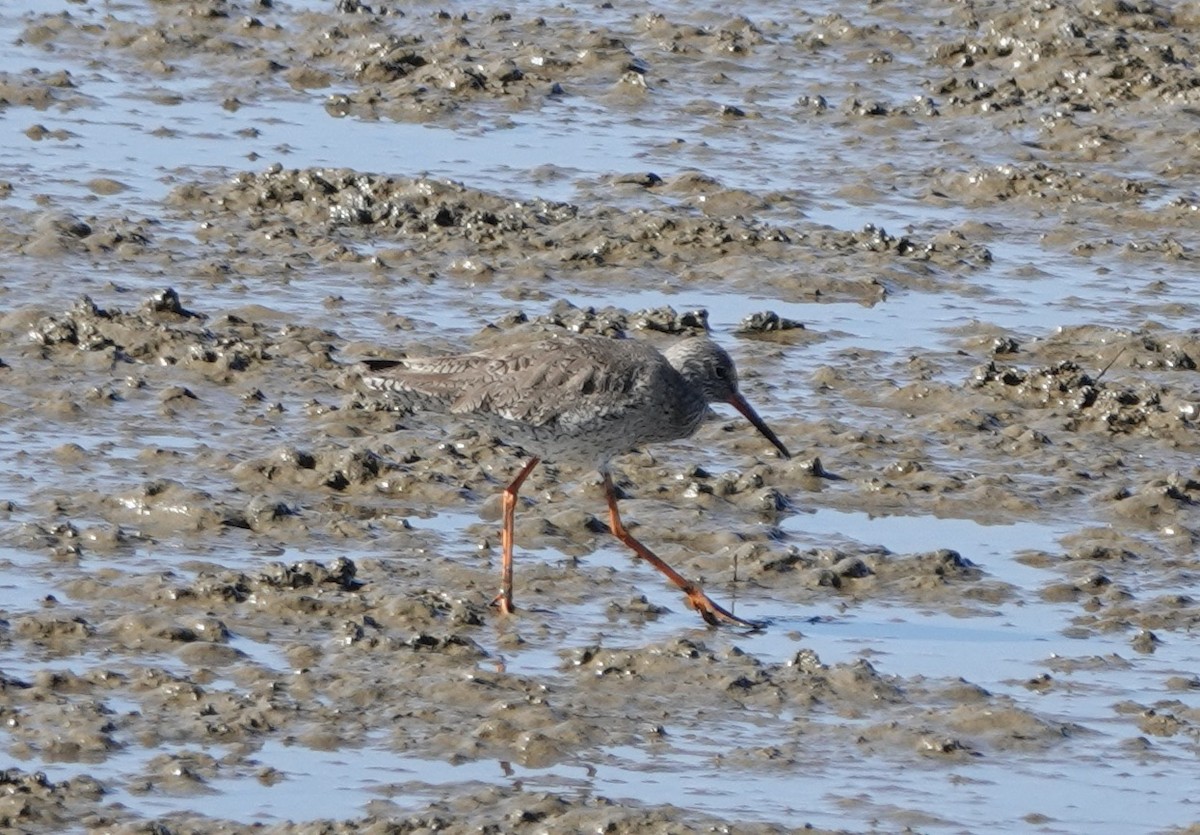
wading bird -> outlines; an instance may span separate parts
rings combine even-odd
[[[506,613],[514,611],[512,565],[515,510],[519,488],[542,458],[597,468],[603,479],[612,534],[669,578],[687,597],[689,603],[708,624],[728,623],[752,627],[762,626],[738,617],[712,601],[697,584],[686,579],[624,529],[609,466],[612,458],[645,445],[689,437],[697,430],[711,403],[725,402],[737,409],[785,457],[790,457],[786,447],[739,393],[735,366],[728,353],[708,337],[683,338],[661,352],[641,341],[565,334],[536,342],[459,355],[424,358],[364,360],[363,385],[405,406],[461,416],[532,455],[503,492],[502,586],[493,603]]]

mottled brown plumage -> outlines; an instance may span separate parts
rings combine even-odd
[[[608,465],[613,457],[644,445],[689,437],[697,430],[711,402],[726,401],[739,410],[786,458],[789,451],[740,395],[733,360],[714,342],[706,338],[681,339],[662,353],[643,342],[564,334],[537,342],[464,355],[396,360],[366,360],[365,387],[385,394],[398,405],[463,416],[534,456],[505,490],[502,589],[497,601],[503,611],[512,611],[512,526],[517,490],[542,457],[595,467],[603,474],[613,534],[684,589],[692,606],[709,622],[727,621],[751,626],[711,601],[696,585],[686,580],[623,529]]]

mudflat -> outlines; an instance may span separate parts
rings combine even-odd
[[[1189,831],[1199,825],[1190,796],[1200,715],[1200,559],[1198,196],[1194,117],[1200,104],[1200,12],[1169,2],[810,4],[385,5],[356,2],[83,2],[0,8],[0,724],[0,826],[22,832],[382,832]],[[763,632],[705,628],[678,593],[607,534],[603,491],[594,474],[546,461],[528,480],[517,515],[516,615],[497,613],[500,491],[524,463],[521,451],[456,419],[390,409],[355,385],[358,359],[468,351],[561,330],[669,342],[708,330],[736,357],[744,392],[794,454],[785,461],[735,413],[720,408],[692,439],[620,457],[621,510],[637,537]]]

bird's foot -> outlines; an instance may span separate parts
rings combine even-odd
[[[716,626],[727,624],[757,631],[765,629],[767,625],[765,622],[748,620],[738,617],[710,599],[700,588],[693,586],[685,590],[689,603],[709,625]]]
[[[511,594],[502,591],[491,601],[490,605],[497,608],[503,615],[512,615],[516,611]]]

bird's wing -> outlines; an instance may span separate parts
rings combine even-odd
[[[647,380],[667,365],[660,354],[635,342],[610,344],[601,338],[551,339],[505,349],[444,357],[364,361],[373,374],[364,376],[365,385],[456,414],[490,417],[542,427],[585,425],[592,421],[603,420],[637,407],[652,389]]]
[[[488,413],[505,419],[535,426],[570,425],[583,424],[629,408],[641,394],[645,367],[639,363],[606,361],[606,356],[589,349],[591,340],[549,340],[493,358],[492,363],[480,367],[481,378],[457,400],[451,410],[457,413]]]
[[[441,411],[452,411],[452,405],[479,377],[479,367],[488,361],[487,357],[477,354],[466,354],[440,357],[429,357],[398,359],[367,359],[360,362],[368,371],[362,375],[362,383],[367,389],[384,392],[409,405]]]

